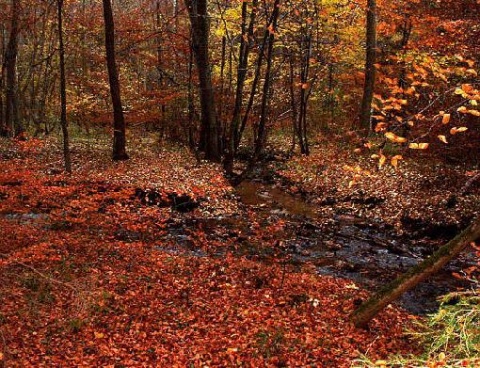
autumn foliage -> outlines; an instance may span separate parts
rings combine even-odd
[[[234,251],[242,243],[241,234],[233,233],[223,242],[210,241],[212,231],[207,228],[208,211],[237,211],[235,201],[230,200],[231,188],[208,164],[188,171],[179,162],[189,161],[184,154],[161,153],[162,165],[156,165],[154,156],[140,158],[113,166],[107,161],[99,160],[99,151],[82,151],[82,164],[71,177],[57,172],[59,157],[48,153],[52,149],[36,140],[11,146],[2,153],[0,184],[1,257],[0,264],[2,304],[1,309],[2,362],[7,366],[17,367],[51,365],[88,366],[96,365],[153,366],[225,366],[231,365],[260,366],[293,366],[313,364],[347,366],[361,353],[369,352],[371,356],[378,357],[411,348],[401,333],[403,325],[409,321],[407,315],[391,308],[366,331],[356,330],[347,319],[356,299],[366,297],[351,281],[316,276],[308,267],[283,273],[281,263],[239,255]],[[145,206],[135,196],[135,188],[162,181],[157,188],[168,192],[171,184],[180,191],[179,176],[183,177],[181,190],[193,197],[207,197],[209,206],[184,214],[156,206]],[[188,220],[191,224],[183,237],[174,237],[176,224]],[[254,229],[247,241],[261,243],[260,229]],[[190,244],[186,250],[177,244],[180,238]],[[210,252],[222,256],[210,257],[201,256]]]

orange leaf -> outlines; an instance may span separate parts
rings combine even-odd
[[[404,156],[398,155],[394,155],[396,156],[392,157],[391,162],[391,164],[396,170],[398,166],[398,161],[404,158],[402,157]]]
[[[442,120],[442,124],[448,124],[450,121],[451,115],[449,114],[444,114]]]

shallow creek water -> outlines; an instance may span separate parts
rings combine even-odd
[[[261,215],[273,221],[277,218],[283,218],[288,224],[286,231],[281,236],[285,246],[288,250],[293,261],[301,262],[311,262],[315,264],[319,274],[330,275],[349,279],[373,291],[424,259],[424,254],[429,252],[425,245],[410,239],[396,238],[391,234],[352,216],[340,215],[328,220],[327,227],[321,224],[326,219],[319,219],[318,206],[308,203],[301,198],[286,193],[280,188],[253,181],[246,181],[236,188],[236,192],[242,203],[255,208]],[[412,290],[404,294],[398,302],[401,306],[413,313],[420,314],[432,312],[438,307],[437,297],[459,287],[469,287],[450,275],[454,271],[459,272],[464,266],[473,264],[477,261],[471,253],[467,252],[451,263],[446,268]]]
[[[394,234],[377,226],[370,224],[366,220],[343,214],[339,214],[327,219],[319,215],[319,206],[307,202],[300,197],[288,194],[282,188],[254,181],[246,181],[236,188],[236,195],[241,204],[246,210],[255,212],[255,221],[267,226],[281,221],[283,225],[282,231],[270,235],[269,241],[262,244],[252,231],[250,220],[241,214],[231,217],[198,218],[194,216],[173,218],[168,227],[165,244],[175,244],[171,246],[156,245],[157,250],[179,254],[186,254],[198,257],[216,256],[221,258],[228,251],[240,256],[262,259],[275,256],[270,245],[275,242],[281,244],[291,264],[313,263],[319,274],[345,278],[373,291],[419,262],[429,253],[428,242],[406,238],[396,238]],[[473,253],[465,252],[436,275],[405,294],[397,303],[412,313],[422,314],[434,311],[438,305],[436,298],[459,287],[470,287],[453,277],[451,273],[478,262]],[[235,246],[220,247],[212,253],[194,246],[190,236],[191,230],[196,228],[201,229],[213,240],[234,239]],[[7,219],[21,223],[33,223],[51,230],[65,227],[64,223],[52,223],[46,213],[4,214]],[[142,234],[134,232],[126,234],[114,234],[124,241],[136,241],[142,238]]]

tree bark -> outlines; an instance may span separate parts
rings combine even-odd
[[[58,32],[59,42],[60,74],[60,86],[61,108],[61,123],[63,138],[63,153],[64,157],[65,169],[68,173],[72,173],[71,162],[70,150],[69,143],[69,137],[67,115],[66,87],[65,64],[65,54],[63,36],[63,0],[57,0],[57,10]]]
[[[211,69],[209,57],[209,26],[207,4],[208,6],[208,0],[184,0],[188,10],[191,26],[192,47],[195,58],[199,80],[201,112],[200,149],[205,151],[205,159],[216,162],[220,162],[221,158],[221,147],[220,143],[221,137],[221,129],[216,114],[215,100],[211,76]]]
[[[432,255],[419,264],[411,268],[409,271],[388,284],[375,294],[352,313],[350,317],[356,327],[365,328],[370,320],[387,305],[424,280],[437,272],[451,260],[461,253],[470,243],[476,240],[480,237],[480,216],[473,223],[457,236],[439,249]]]
[[[377,43],[377,36],[376,27],[377,23],[376,16],[376,0],[367,0],[366,43],[366,51],[365,74],[364,88],[359,121],[360,130],[364,131],[367,136],[371,128],[371,106],[373,98],[375,79],[375,67]]]
[[[24,133],[24,129],[18,118],[17,93],[17,74],[16,70],[17,68],[18,44],[19,28],[20,6],[19,0],[12,0],[11,5],[11,25],[9,41],[6,49],[4,59],[6,74],[6,95],[5,118],[5,124],[11,137],[20,136]]]
[[[115,46],[114,23],[112,7],[110,0],[103,0],[103,8],[105,28],[105,41],[107,64],[109,79],[110,90],[113,108],[114,120],[113,149],[112,160],[127,160],[129,157],[126,152],[126,127],[121,100],[120,87],[115,57]]]

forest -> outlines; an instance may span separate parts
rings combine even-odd
[[[480,202],[480,0],[0,0],[0,367],[480,367]]]

